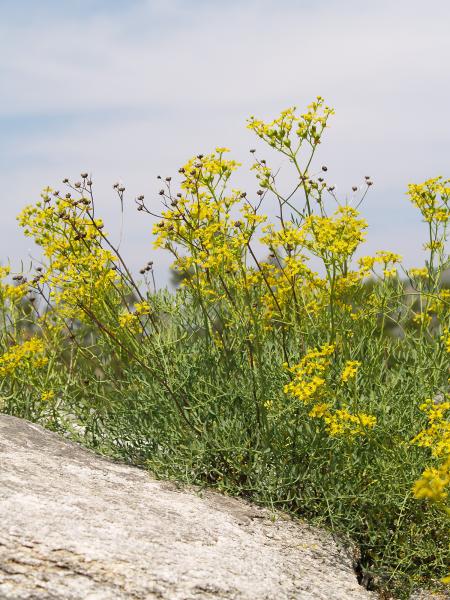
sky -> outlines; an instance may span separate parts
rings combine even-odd
[[[118,238],[121,224],[119,205],[111,186],[118,179],[126,187],[123,253],[135,271],[153,259],[158,285],[167,284],[171,257],[152,248],[151,220],[135,210],[134,198],[141,193],[156,212],[160,205],[158,175],[176,177],[178,168],[195,154],[209,152],[217,146],[228,146],[242,167],[237,183],[251,192],[255,189],[249,149],[255,147],[262,158],[268,153],[245,126],[250,115],[272,120],[284,108],[295,105],[302,110],[319,94],[336,110],[319,152],[318,163],[328,165],[328,183],[335,184],[340,201],[355,200],[351,189],[369,175],[375,180],[362,210],[370,225],[363,255],[382,248],[403,254],[407,267],[423,263],[422,245],[426,236],[425,226],[405,196],[407,184],[439,175],[450,177],[450,38],[448,31],[450,4],[447,0],[379,0],[365,3],[358,0],[81,0],[0,0],[0,262],[15,266],[40,254],[22,234],[14,218],[25,205],[35,202],[46,185],[63,190],[62,178],[79,179],[80,172],[89,171],[94,182],[98,209],[113,237]],[[273,164],[287,173],[290,167],[274,156]]]

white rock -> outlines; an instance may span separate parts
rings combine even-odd
[[[358,585],[349,555],[326,533],[280,515],[274,520],[269,512],[241,501],[210,492],[199,493],[154,479],[145,471],[107,460],[31,423],[0,414],[0,599],[11,600],[103,600],[142,599],[197,600],[201,599],[260,600],[365,600],[376,597]]]

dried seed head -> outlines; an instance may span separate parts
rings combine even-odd
[[[122,186],[118,188],[118,191],[122,193],[125,191],[125,187],[123,186]]]
[[[112,187],[114,188],[112,189],[118,189],[120,184],[117,182],[115,183],[114,183]]]
[[[84,172],[80,174],[81,178],[86,179],[87,179],[88,175],[88,173]]]
[[[352,191],[355,192],[358,190],[357,186],[352,186]]]
[[[171,181],[171,177],[169,176],[165,178],[166,183],[167,182],[170,182]]]
[[[322,171],[326,172],[328,170],[327,166],[323,165],[322,167]]]
[[[143,210],[143,206],[141,205],[140,204],[137,208],[138,211],[142,211]]]
[[[138,201],[142,202],[144,199],[144,195],[139,195],[137,199],[138,199]]]
[[[76,187],[74,188],[80,188],[82,184],[80,183],[82,182],[75,182],[74,186]]]
[[[61,181],[65,184],[69,183],[69,179],[67,178],[65,178]]]
[[[164,189],[162,189],[159,191],[159,195],[164,195],[165,193]]]
[[[252,154],[256,152],[256,150],[254,149],[250,149],[250,153],[252,153]]]
[[[140,269],[139,272],[141,274],[145,274],[146,270],[144,269]]]
[[[262,190],[258,190],[257,192],[257,196],[258,195],[260,196],[264,194],[264,191]]]

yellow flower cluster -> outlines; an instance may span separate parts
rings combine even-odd
[[[429,468],[424,471],[420,479],[416,481],[413,487],[413,492],[416,499],[425,499],[434,502],[442,502],[448,498],[448,492],[447,490],[450,485],[450,455],[440,466],[439,468]]]
[[[170,205],[162,214],[163,219],[153,227],[153,232],[157,235],[154,246],[167,248],[176,257],[172,268],[185,275],[183,285],[189,287],[199,293],[210,303],[230,296],[229,287],[235,287],[246,290],[262,281],[261,270],[247,269],[248,245],[257,227],[266,220],[266,216],[260,214],[246,199],[246,195],[237,190],[226,193],[226,185],[232,173],[239,166],[237,162],[225,158],[224,153],[229,151],[224,148],[217,148],[216,152],[205,156],[200,155],[192,159],[180,170],[185,178],[181,185],[184,192],[171,200]],[[241,217],[237,218],[236,210],[238,209]]]
[[[343,371],[341,375],[341,381],[346,382],[347,382],[351,379],[355,378],[358,370],[358,368],[361,364],[360,362],[356,361],[347,361]]]
[[[48,402],[55,398],[55,393],[53,390],[49,390],[47,391],[43,391],[41,394],[41,400],[44,402]]]
[[[374,270],[376,265],[382,265],[382,271],[385,277],[391,277],[395,276],[397,272],[393,265],[400,263],[403,258],[398,254],[387,251],[377,251],[374,256],[365,256],[358,259],[361,274],[365,276],[370,275]]]
[[[318,349],[308,351],[300,362],[289,370],[294,376],[293,380],[284,387],[284,392],[306,404],[314,404],[309,413],[309,417],[321,419],[328,434],[333,437],[340,436],[354,437],[367,434],[367,431],[376,425],[376,417],[362,413],[354,414],[344,408],[335,408],[328,402],[323,402],[324,396],[333,397],[334,393],[327,386],[326,372],[331,363],[330,357],[335,351],[335,345],[326,345]],[[341,381],[346,382],[351,378],[355,377],[360,363],[356,361],[347,361],[341,376]]]
[[[450,401],[439,402],[429,399],[419,407],[427,416],[428,422],[428,427],[415,436],[411,443],[430,448],[433,456],[438,457],[450,455],[450,422],[449,418],[450,405]]]
[[[376,417],[362,413],[354,414],[344,409],[337,409],[333,411],[328,404],[321,404],[315,406],[308,415],[314,418],[321,418],[325,424],[326,430],[331,437],[342,436],[354,437],[366,434],[368,430],[373,428],[376,424]]]
[[[249,120],[248,128],[252,130],[272,147],[277,149],[288,154],[294,142],[292,134],[294,132],[297,139],[296,148],[292,148],[295,153],[303,140],[307,141],[311,146],[315,146],[320,142],[320,138],[330,116],[334,114],[334,110],[324,104],[324,99],[320,96],[308,106],[307,112],[298,117],[296,114],[296,107],[288,108],[281,112],[280,116],[271,122],[267,123],[252,116]]]
[[[0,356],[0,376],[4,376],[12,374],[18,369],[40,368],[46,365],[49,360],[44,355],[45,347],[43,341],[36,336],[24,342],[10,347],[4,354]]]
[[[408,194],[411,201],[421,212],[425,221],[431,223],[433,222],[446,224],[450,217],[449,200],[450,202],[450,180],[443,180],[442,177],[436,177],[428,180],[420,184],[410,184],[408,187]]]
[[[345,261],[353,255],[356,249],[363,240],[365,236],[364,231],[367,227],[367,222],[363,219],[357,218],[359,214],[354,208],[347,206],[340,206],[331,217],[312,215],[307,218],[303,227],[305,238],[305,247],[309,249],[312,253],[321,257],[325,263],[329,263],[339,260],[340,262]]]
[[[426,499],[433,502],[442,503],[447,499],[450,482],[450,401],[437,402],[429,399],[419,407],[426,413],[428,420],[428,427],[420,432],[411,442],[420,446],[430,448],[433,457],[444,459],[437,468],[433,467],[427,468],[422,474],[421,478],[414,483],[413,492],[417,499]],[[450,505],[444,509],[450,514]]]
[[[151,313],[151,308],[148,302],[147,301],[144,301],[133,304],[137,315],[141,316],[142,315],[147,315]]]
[[[298,364],[289,368],[289,372],[295,377],[288,384],[284,386],[284,392],[299,400],[304,404],[308,404],[319,399],[324,390],[325,382],[324,373],[331,362],[329,357],[335,352],[335,346],[327,344],[320,348],[308,351]]]
[[[424,268],[413,268],[409,269],[408,273],[411,278],[418,278],[416,279],[424,278],[428,277],[429,273],[427,268],[423,267]]]
[[[53,201],[49,195],[51,191],[48,187],[42,194],[43,202],[39,202],[34,206],[27,206],[18,217],[19,223],[24,229],[26,235],[34,238],[35,242],[43,248],[44,255],[48,260],[48,265],[39,281],[41,285],[47,284],[51,291],[51,295],[58,307],[58,311],[61,316],[83,319],[83,313],[76,309],[82,304],[92,307],[92,303],[101,301],[107,291],[120,283],[117,273],[113,268],[116,257],[111,251],[102,247],[103,227],[103,220],[94,218],[91,204],[89,199],[82,197],[78,199],[56,197]]]
[[[138,323],[138,319],[136,315],[132,313],[128,312],[124,312],[119,315],[118,319],[119,325],[122,328],[128,328],[136,326]]]

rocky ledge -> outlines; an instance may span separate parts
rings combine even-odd
[[[156,480],[142,470],[107,460],[36,425],[10,416],[0,414],[0,600],[45,600],[199,599],[312,600],[367,600],[376,596],[358,585],[349,554],[328,534],[302,523],[234,499],[211,492],[199,492]]]

